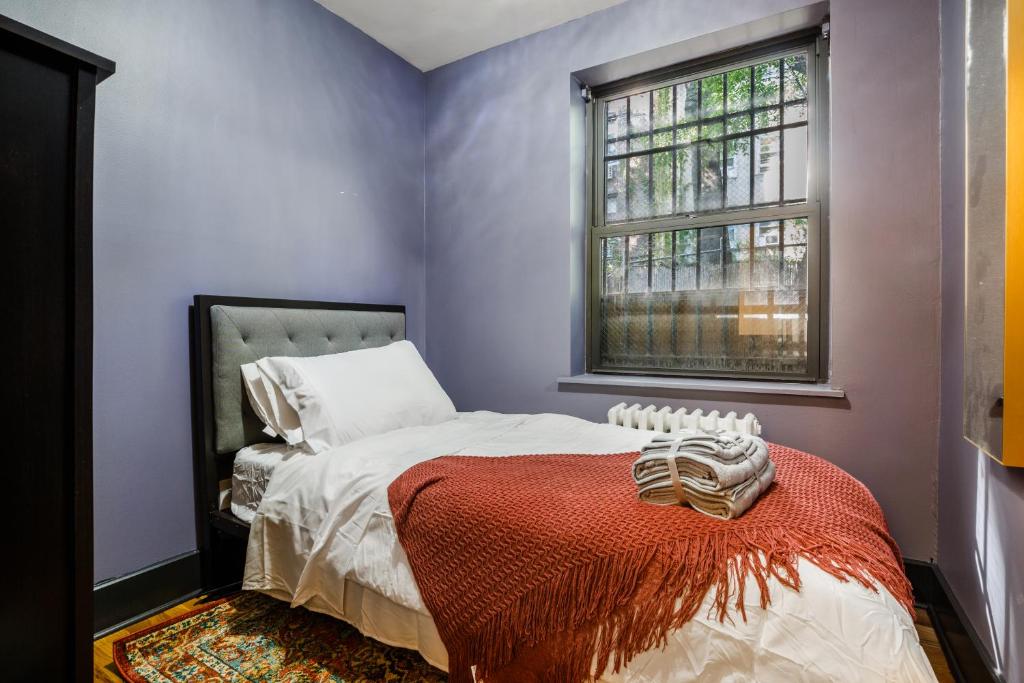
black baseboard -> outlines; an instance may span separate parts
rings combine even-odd
[[[98,638],[201,593],[200,558],[198,551],[191,551],[127,575],[99,583],[94,588],[94,635]]]
[[[979,683],[983,682],[1004,683],[1004,679],[997,672],[995,665],[938,567],[934,563],[908,559],[904,561],[905,571],[914,591],[915,603],[927,611],[954,678],[961,683]]]

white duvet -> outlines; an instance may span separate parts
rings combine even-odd
[[[417,648],[435,665],[445,667],[444,652],[433,628],[404,628],[394,620],[431,622],[394,528],[387,496],[387,486],[411,465],[442,455],[514,455],[536,453],[610,453],[638,450],[651,439],[649,433],[557,415],[508,415],[478,412],[458,414],[455,420],[432,426],[403,429],[363,439],[320,454],[290,458],[276,467],[252,523],[243,588],[261,591],[351,621],[368,633],[394,644]],[[799,568],[804,587],[798,593],[772,581],[770,606],[762,611],[753,579],[747,591],[746,622],[736,613],[722,624],[710,613],[711,594],[695,618],[672,634],[666,648],[643,653],[617,674],[606,674],[602,681],[673,682],[694,681],[755,682],[837,681],[935,681],[935,677],[921,647],[910,615],[882,586],[876,593],[853,582],[843,583],[803,560]],[[360,618],[353,616],[353,596],[372,596],[373,609],[363,597]]]

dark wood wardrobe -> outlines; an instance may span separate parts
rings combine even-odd
[[[92,592],[93,588],[92,521],[92,196],[94,105],[97,84],[114,72],[114,63],[0,15],[0,227],[3,258],[0,268],[3,331],[1,335],[4,432],[0,469],[5,513],[0,541],[4,594],[0,604],[0,657],[5,681],[84,681],[92,679]]]

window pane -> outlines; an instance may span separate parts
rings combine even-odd
[[[780,242],[779,223],[775,221],[761,222],[754,224],[754,244],[755,248],[775,247],[779,246]]]
[[[797,103],[795,104],[789,104],[785,106],[784,123],[789,124],[807,121],[807,103]]]
[[[738,112],[750,109],[751,101],[751,68],[745,68],[732,71],[727,74],[727,89],[728,93],[727,102],[728,112]]]
[[[676,91],[677,123],[695,122],[698,118],[698,81],[692,81],[687,83],[681,83],[676,85]]]
[[[807,246],[794,241],[807,238],[808,222],[804,217],[783,222],[771,221],[603,238],[601,246],[605,270],[598,304],[599,326],[599,362],[602,366],[677,371],[788,375],[807,372]]]
[[[780,111],[778,107],[772,107],[772,108],[761,110],[755,113],[755,117],[754,129],[762,129],[776,127],[780,125]]]
[[[607,105],[606,124],[606,136],[609,141],[619,138],[624,137],[626,133],[626,115],[627,101],[624,97],[619,99],[610,101]]]
[[[696,159],[697,155],[697,149],[694,145],[678,149],[676,157],[677,174],[676,178],[677,186],[676,213],[692,213],[696,211],[696,191],[698,172]]]
[[[744,137],[727,141],[726,176],[726,206],[730,208],[735,207],[748,206],[750,202],[751,185],[750,152],[750,138]]]
[[[807,97],[807,68],[806,55],[798,55],[785,58],[784,63],[784,97],[786,101],[790,101],[799,99],[803,99]]]
[[[779,151],[779,144],[780,136],[778,131],[775,131],[754,136],[754,203],[757,204],[778,202],[780,186]]]
[[[722,288],[723,270],[723,228],[705,228],[700,230],[700,237],[699,241],[700,249],[700,286],[701,290],[714,289]]]
[[[728,226],[725,281],[724,286],[733,289],[744,289],[749,288],[750,270],[750,240],[751,226],[747,224]]]
[[[752,287],[757,289],[774,288],[779,284],[779,247],[761,247],[754,250],[754,259]]]
[[[681,230],[676,232],[676,238],[677,252],[680,254],[697,254],[697,242],[699,235],[699,229],[691,229],[689,230]]]
[[[784,249],[782,279],[782,286],[785,288],[791,288],[803,286],[806,281],[806,272],[807,250],[807,246],[786,246]]]
[[[685,125],[687,126],[682,126],[677,129],[677,144],[691,143],[696,142],[699,136],[699,127],[696,125]]]
[[[649,217],[651,213],[649,168],[650,164],[650,157],[646,155],[628,158],[628,186],[629,204],[628,213],[630,219],[640,219]]]
[[[673,214],[673,152],[663,152],[653,155],[654,176],[653,174],[654,215],[662,216]]]
[[[698,205],[701,212],[721,208],[723,204],[723,179],[722,166],[723,142],[705,143],[699,145],[700,162],[699,195]]]
[[[749,113],[732,116],[727,120],[727,134],[732,134],[742,132],[749,131],[751,126],[750,117]]]
[[[799,218],[797,219],[791,219],[784,221],[784,240],[786,245],[802,245],[807,243],[807,218]]]
[[[679,254],[676,259],[675,288],[676,291],[697,290],[697,256],[694,252],[690,254]]]
[[[779,104],[780,88],[780,69],[778,59],[754,66],[754,103],[757,107]]]
[[[723,136],[724,130],[723,124],[720,120],[712,122],[706,122],[701,124],[700,138],[704,140],[713,140],[721,138]]]
[[[626,190],[624,169],[626,160],[614,160],[606,162],[605,211],[607,221],[618,221],[625,220],[627,216],[626,209]]]
[[[807,194],[808,167],[807,140],[807,126],[801,126],[796,128],[789,128],[784,131],[783,143],[784,155],[784,201],[792,201],[806,198]]]
[[[652,265],[653,269],[651,281],[651,291],[672,291],[673,232],[661,232],[652,235]]]
[[[625,237],[617,236],[603,240],[604,247],[603,251],[604,265],[604,286],[606,294],[621,294],[624,290],[624,261]]]
[[[777,286],[779,281],[780,259],[779,247],[780,243],[779,226],[778,222],[764,222],[754,224],[754,252],[753,275],[751,284],[753,288],[773,288]]]
[[[629,142],[629,147],[628,151],[631,152],[645,151],[650,149],[652,140],[650,135],[645,133],[644,135],[630,137]]]
[[[665,87],[654,92],[654,128],[671,128],[673,125],[673,87]]]
[[[650,92],[629,97],[629,119],[630,151],[644,150],[650,147],[650,132],[651,114],[650,109],[651,99]]]
[[[724,111],[723,107],[724,101],[724,74],[721,74],[701,79],[701,114],[702,118],[716,117],[722,115]]]
[[[643,93],[629,97],[629,132],[631,136],[648,133],[650,129],[650,93]]]
[[[634,235],[627,238],[628,259],[627,282],[627,293],[645,293],[648,289],[648,282],[650,247],[650,234]]]

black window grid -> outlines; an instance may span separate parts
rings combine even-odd
[[[647,94],[648,131],[632,133],[632,101],[637,95],[623,95],[620,99],[625,101],[625,135],[605,137],[602,149],[603,165],[613,161],[621,161],[625,199],[623,212],[626,217],[608,223],[629,223],[632,204],[629,160],[647,156],[647,193],[648,207],[655,207],[654,159],[657,154],[671,153],[672,179],[671,183],[672,211],[668,213],[650,212],[648,217],[653,218],[679,214],[696,215],[717,210],[737,210],[805,203],[807,196],[786,198],[785,177],[785,131],[809,127],[806,115],[803,120],[786,122],[787,108],[810,105],[808,96],[786,99],[785,79],[787,58],[798,56],[805,57],[805,66],[811,57],[807,52],[797,52],[766,61],[778,63],[778,96],[774,103],[755,105],[755,68],[764,61],[744,67],[749,93],[746,107],[734,110],[729,109],[729,78],[737,69],[651,89]],[[696,150],[694,168],[702,169],[704,150],[709,143],[719,145],[719,202],[712,210],[700,210],[702,197],[701,182],[695,183],[694,209],[690,211],[680,210],[678,195],[678,155],[679,151]],[[777,132],[779,162],[778,199],[755,203],[755,168],[754,139]],[[730,205],[728,199],[728,183],[726,179],[730,141],[745,140],[751,141],[748,157],[748,203]],[[721,74],[723,81],[722,114],[708,117],[704,115],[704,80]],[[678,109],[679,86],[697,84],[697,116],[692,120],[680,121]],[[664,88],[671,88],[672,125],[655,127],[655,94]],[[714,136],[699,135],[691,142],[679,142],[680,129],[695,128],[702,133],[706,127],[720,125],[723,134]],[[730,117],[748,115],[749,130],[726,133]],[[778,112],[778,124],[765,126],[756,126],[757,115]],[[657,135],[672,133],[674,144],[655,147],[654,141]],[[625,142],[626,152],[607,154],[609,145]],[[632,140],[647,139],[647,147],[630,152]],[[601,121],[607,127],[607,114]],[[608,191],[605,185],[601,195]]]

